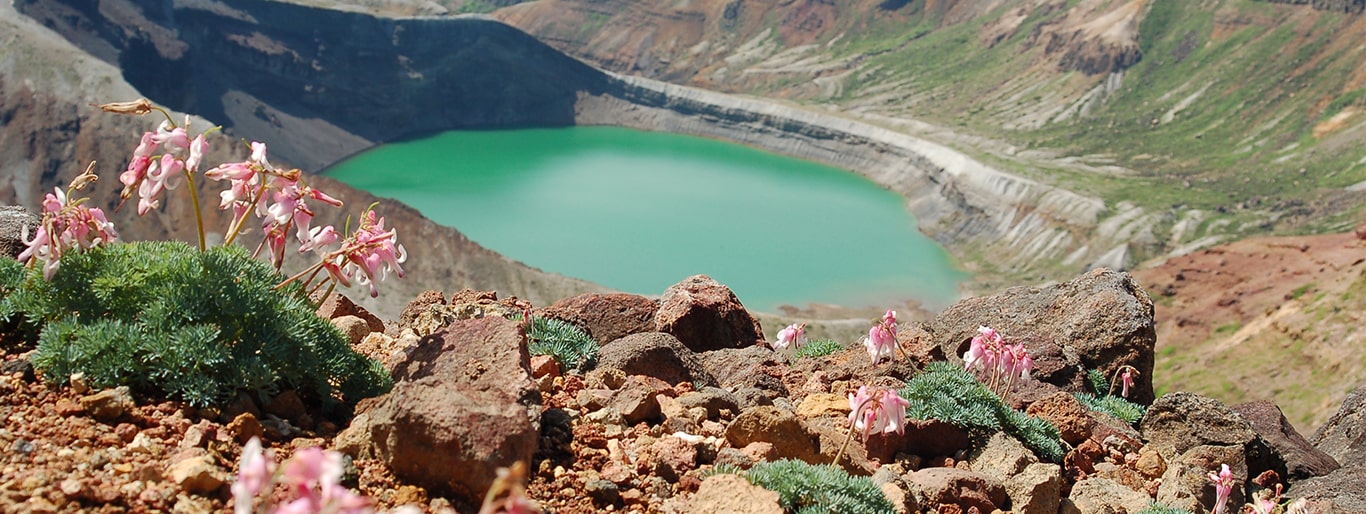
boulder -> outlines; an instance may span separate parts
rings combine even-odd
[[[1333,457],[1311,445],[1291,424],[1277,405],[1269,401],[1248,402],[1231,408],[1245,418],[1260,436],[1285,459],[1288,474],[1284,477],[1290,481],[1296,481],[1311,477],[1325,475],[1339,468],[1339,464]]]
[[[1013,437],[1008,436],[1003,432],[996,432],[989,439],[986,444],[969,456],[969,464],[973,470],[995,477],[999,480],[1004,481],[1023,472],[1029,466],[1039,462],[1034,453]]]
[[[696,386],[716,385],[715,380],[704,369],[703,360],[671,334],[660,332],[647,332],[622,337],[604,345],[599,350],[596,367],[602,369],[618,369],[629,375],[643,375],[653,377],[674,385],[684,382],[691,382]]]
[[[1345,466],[1349,466],[1353,463],[1366,462],[1366,430],[1361,429],[1366,426],[1366,386],[1361,386],[1350,392],[1337,412],[1315,432],[1310,441],[1315,447]]]
[[[1021,472],[1007,478],[1004,484],[1013,512],[1024,514],[1043,513],[1050,514],[1057,513],[1060,507],[1062,482],[1061,467],[1055,464],[1045,463],[1034,463],[1029,465]]]
[[[442,292],[434,290],[427,290],[422,292],[413,300],[408,303],[403,309],[396,324],[392,326],[393,332],[391,336],[398,337],[404,330],[415,329],[415,325],[419,316],[434,306],[444,305],[446,301]]]
[[[631,375],[625,380],[620,388],[612,392],[605,407],[620,415],[624,422],[630,425],[642,422],[656,423],[663,420],[660,403],[656,397],[660,395],[673,395],[673,390],[669,384],[651,377],[640,375]]]
[[[742,411],[738,400],[735,396],[724,390],[716,387],[704,387],[698,390],[687,392],[679,396],[678,400],[682,407],[686,409],[701,408],[706,409],[708,419],[720,419],[724,411],[729,411],[731,416],[738,414]]]
[[[317,309],[317,314],[326,319],[333,320],[345,316],[354,316],[364,320],[369,332],[384,332],[386,327],[380,319],[369,311],[353,302],[350,298],[340,293],[333,293],[327,297]]]
[[[865,446],[869,458],[889,463],[899,453],[928,457],[935,456],[951,456],[971,446],[971,439],[967,431],[950,423],[937,420],[928,420],[906,419],[905,435],[894,434],[878,437],[870,437]]]
[[[1091,437],[1092,430],[1096,421],[1091,417],[1089,409],[1083,405],[1072,394],[1060,391],[1032,403],[1027,410],[1027,414],[1047,421],[1058,427],[1062,439],[1070,445],[1074,446]]]
[[[1297,482],[1286,495],[1295,498],[1303,498],[1315,503],[1319,510],[1310,511],[1322,514],[1357,514],[1366,512],[1366,466],[1358,465],[1343,467],[1327,475]]]
[[[0,253],[16,259],[27,247],[23,234],[27,233],[29,238],[32,238],[41,222],[41,218],[29,212],[21,206],[0,206]]]
[[[1131,489],[1110,479],[1094,477],[1079,481],[1073,487],[1068,499],[1063,501],[1059,512],[1063,514],[1103,514],[1136,513],[1141,511],[1153,501],[1146,493]]]
[[[588,293],[563,299],[540,311],[540,316],[562,320],[579,327],[601,344],[605,345],[626,336],[655,330],[654,318],[659,306],[654,300],[638,295],[619,293],[606,294],[600,293]]]
[[[771,457],[775,459],[788,458],[800,460],[814,464],[821,464],[819,436],[813,434],[795,414],[770,406],[760,406],[745,410],[727,427],[725,436],[730,445],[737,448],[743,448],[752,443],[767,443],[773,446]]]
[[[1131,400],[1144,404],[1153,402],[1152,373],[1156,338],[1153,304],[1148,295],[1129,274],[1100,268],[1065,283],[1039,287],[1015,287],[995,295],[963,300],[945,310],[930,325],[935,341],[949,359],[960,362],[979,326],[990,326],[1002,334],[1009,343],[1025,343],[1036,363],[1036,378],[1059,386],[1080,390],[1085,387],[1085,376],[1069,363],[1073,360],[1088,369],[1098,369],[1108,377],[1123,365],[1133,366],[1140,372],[1131,393]]]
[[[1193,393],[1178,392],[1165,395],[1150,406],[1140,424],[1140,431],[1144,439],[1158,450],[1169,463],[1193,448],[1200,446],[1227,446],[1237,448],[1242,457],[1236,460],[1245,462],[1248,476],[1255,477],[1268,470],[1274,470],[1280,477],[1287,474],[1285,461],[1253,428],[1247,420],[1219,401]],[[1236,462],[1223,462],[1233,466]]]
[[[755,388],[765,391],[771,397],[786,397],[790,393],[781,378],[788,368],[778,360],[778,354],[764,347],[751,346],[746,348],[735,348],[710,351],[701,355],[704,369],[724,388]]]
[[[395,367],[393,391],[385,395],[360,402],[351,425],[334,442],[338,449],[355,457],[378,459],[386,464],[399,479],[444,494],[450,494],[472,504],[479,504],[501,467],[529,461],[537,446],[540,394],[530,376],[528,354],[522,329],[517,323],[498,317],[456,321],[440,332],[423,338]]]
[[[698,352],[728,348],[738,348],[756,345],[764,339],[760,323],[750,315],[730,289],[705,275],[694,275],[666,289],[660,301],[660,305],[655,317],[655,331],[672,333],[687,347]]]
[[[988,513],[1005,507],[1007,497],[1004,485],[997,479],[988,475],[955,468],[936,467],[923,469],[906,475],[906,480],[912,495],[919,506],[929,512],[943,512],[940,506],[957,506],[961,512],[968,512],[974,508],[979,512]]]
[[[1217,446],[1197,446],[1188,450],[1174,460],[1168,460],[1165,473],[1162,475],[1155,499],[1158,503],[1195,512],[1201,512],[1213,505],[1216,498],[1215,489],[1209,478],[1210,472],[1218,472],[1223,464],[1228,464],[1233,475],[1235,485],[1229,498],[1229,507],[1242,506],[1246,498],[1243,485],[1252,477],[1242,457],[1240,449],[1233,445]]]
[[[330,318],[331,323],[342,333],[351,346],[356,346],[361,344],[364,340],[372,331],[369,327],[368,323],[362,318],[352,315],[347,315]]]
[[[742,476],[726,473],[720,473],[707,478],[703,481],[698,491],[690,498],[687,511],[691,512],[717,514],[783,514],[785,511],[779,503],[779,497],[777,493],[752,484]]]

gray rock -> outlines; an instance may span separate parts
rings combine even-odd
[[[1344,465],[1366,462],[1366,422],[1366,386],[1361,386],[1350,392],[1337,412],[1315,432],[1309,441],[1317,448]]]
[[[1062,484],[1061,467],[1055,464],[1043,463],[1034,463],[1029,465],[1020,473],[1006,478],[1004,485],[1012,507],[1012,511],[1021,514],[1033,514],[1038,513],[1051,514],[1059,512],[1061,500],[1061,488]]]
[[[1151,405],[1140,424],[1140,431],[1149,444],[1154,446],[1169,463],[1193,448],[1200,446],[1234,446],[1242,453],[1242,458],[1237,460],[1245,463],[1248,476],[1255,477],[1267,470],[1273,470],[1282,478],[1287,474],[1285,461],[1253,428],[1247,420],[1225,405],[1213,399],[1189,392],[1166,394]],[[1235,462],[1227,462],[1231,467]]]
[[[922,469],[906,475],[906,480],[912,496],[920,507],[930,512],[940,511],[940,505],[955,505],[964,513],[975,507],[979,512],[991,512],[1005,506],[1007,495],[1004,485],[998,480],[988,475],[955,468],[937,467]]]
[[[1136,491],[1110,479],[1098,477],[1091,477],[1075,483],[1067,500],[1063,501],[1059,511],[1063,514],[1101,514],[1136,513],[1147,507],[1153,501],[1148,495],[1140,491]]]
[[[1008,436],[1003,432],[996,432],[980,449],[969,456],[969,464],[973,470],[993,476],[999,480],[1004,481],[1022,472],[1029,466],[1039,462],[1034,453],[1013,437]]]
[[[767,392],[770,397],[785,397],[790,394],[779,376],[788,369],[779,359],[778,354],[764,347],[752,346],[746,348],[709,351],[701,355],[704,369],[715,378],[719,386],[725,388],[756,388]]]
[[[1285,459],[1288,474],[1285,478],[1292,482],[1312,477],[1325,475],[1339,468],[1339,464],[1333,457],[1311,445],[1294,427],[1276,404],[1268,401],[1261,401],[1242,404],[1231,408],[1251,424],[1255,431],[1274,449]]]
[[[1132,400],[1146,405],[1153,401],[1152,373],[1156,338],[1153,305],[1148,295],[1129,274],[1098,268],[1069,282],[1043,287],[1016,287],[999,294],[962,300],[941,313],[930,326],[935,342],[952,361],[962,363],[961,358],[981,325],[993,327],[1010,342],[1024,342],[1035,359],[1037,379],[1075,391],[1085,389],[1085,378],[1073,363],[1111,375],[1121,366],[1130,365],[1141,371],[1130,394]]]
[[[726,439],[734,448],[743,448],[751,443],[760,442],[772,444],[775,459],[786,458],[796,459],[815,464],[821,464],[819,435],[813,434],[804,423],[791,412],[781,410],[771,406],[749,408],[739,415],[726,429]]]
[[[1348,467],[1343,467],[1325,476],[1306,479],[1295,484],[1288,493],[1289,497],[1307,499],[1316,503],[1321,507],[1320,514],[1357,514],[1366,512],[1366,466],[1357,465]]]
[[[716,385],[715,379],[705,370],[701,359],[671,334],[660,332],[647,332],[622,337],[602,346],[597,356],[597,368],[619,369],[628,375],[642,375],[654,377],[674,385],[683,382],[692,382],[696,387]]]
[[[739,401],[735,396],[724,390],[716,387],[704,387],[698,390],[689,392],[679,396],[678,401],[686,410],[698,407],[705,408],[709,419],[716,419],[720,418],[723,410],[729,410],[732,415],[739,414],[741,409]]]
[[[23,237],[26,231],[29,238],[33,237],[41,221],[40,217],[29,212],[21,206],[0,206],[0,253],[16,259],[27,247]]]
[[[687,347],[698,352],[728,348],[739,348],[756,345],[764,339],[760,324],[746,310],[730,289],[705,275],[695,275],[669,287],[662,296],[659,309],[655,317],[655,331],[672,333]]]
[[[1243,486],[1252,476],[1242,458],[1241,448],[1235,445],[1217,446],[1199,446],[1189,449],[1176,459],[1168,461],[1157,492],[1156,501],[1168,506],[1187,509],[1193,512],[1202,512],[1213,505],[1216,498],[1215,489],[1208,476],[1212,472],[1218,472],[1223,464],[1228,464],[1234,477],[1235,485],[1229,499],[1229,507],[1242,506],[1246,497]]]
[[[395,386],[389,394],[362,402],[351,425],[334,441],[338,449],[353,456],[381,460],[401,479],[478,505],[491,484],[498,468],[510,466],[517,461],[529,461],[539,442],[540,395],[529,373],[529,357],[522,332],[517,323],[497,317],[456,321],[438,333],[425,338],[394,367]]]

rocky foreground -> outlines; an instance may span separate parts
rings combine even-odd
[[[27,343],[4,339],[4,376],[0,378],[0,447],[7,449],[0,470],[0,509],[9,512],[221,511],[232,507],[230,488],[244,442],[259,436],[281,456],[315,445],[349,454],[345,484],[372,498],[380,510],[409,504],[430,512],[475,512],[500,467],[529,463],[528,495],[549,512],[783,513],[776,495],[727,472],[768,461],[795,459],[817,464],[831,463],[848,433],[848,393],[863,385],[899,387],[933,361],[957,362],[979,325],[990,325],[1034,355],[1036,380],[1016,386],[1011,405],[1058,426],[1066,453],[1060,462],[1048,462],[1006,433],[964,429],[948,421],[909,420],[906,432],[855,438],[839,464],[851,474],[870,476],[899,512],[1137,513],[1154,503],[1208,513],[1216,499],[1208,474],[1227,463],[1235,479],[1231,511],[1261,490],[1284,484],[1287,498],[1308,498],[1319,512],[1366,512],[1365,387],[1356,390],[1332,419],[1306,440],[1270,402],[1232,406],[1189,392],[1154,397],[1152,384],[1155,336],[1152,301],[1129,275],[1100,269],[1065,283],[964,300],[928,323],[903,325],[898,336],[906,354],[875,366],[858,343],[828,356],[787,359],[771,349],[762,330],[725,286],[698,275],[670,288],[659,301],[627,294],[584,294],[542,308],[487,292],[423,293],[395,320],[381,320],[337,295],[320,308],[362,351],[383,362],[396,380],[391,393],[360,402],[353,413],[324,413],[288,390],[264,402],[244,396],[221,408],[196,409],[177,402],[137,397],[124,390],[89,391],[80,383],[39,382],[26,359]],[[595,365],[585,373],[562,373],[551,357],[529,355],[523,324],[506,319],[527,311],[577,325],[602,344]],[[1139,370],[1129,398],[1149,407],[1134,425],[1088,409],[1071,392],[1089,392],[1086,369],[1110,375],[1124,365]]]

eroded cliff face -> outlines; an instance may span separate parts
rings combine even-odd
[[[1318,10],[1333,11],[1357,14],[1361,13],[1366,10],[1366,0],[1261,0],[1271,3],[1275,3],[1299,5],[1308,5]]]
[[[166,88],[165,96],[152,98],[225,124],[235,133],[268,142],[275,156],[314,171],[368,146],[408,134],[458,128],[584,124],[616,125],[721,138],[853,170],[905,196],[925,231],[979,271],[998,273],[1074,272],[1094,265],[1127,265],[1129,240],[1093,233],[1107,206],[1099,200],[1007,173],[937,143],[858,121],[760,100],[736,97],[644,79],[612,75],[583,64],[498,21],[482,17],[391,18],[263,0],[222,3],[209,0],[102,0],[97,7],[80,8],[76,0],[25,0],[20,8],[111,63],[119,63],[130,82],[148,89]],[[471,282],[480,266],[439,270],[441,274]],[[189,79],[177,80],[163,70],[180,70]],[[536,279],[505,277],[531,284]]]
[[[102,178],[89,193],[92,202],[109,212],[123,239],[169,239],[193,242],[196,236],[190,202],[178,191],[145,217],[138,217],[131,205],[117,211],[119,185],[117,178],[142,132],[154,128],[158,120],[150,116],[139,118],[102,113],[92,104],[134,98],[142,94],[122,78],[120,69],[85,52],[4,3],[0,5],[0,40],[11,42],[0,48],[0,204],[15,204],[37,209],[44,193],[67,183],[93,159]],[[352,297],[382,315],[394,319],[403,306],[425,288],[451,291],[463,288],[492,289],[543,304],[582,292],[605,290],[600,286],[531,268],[481,247],[456,230],[432,223],[418,212],[394,201],[385,201],[378,208],[408,247],[407,279],[385,281],[380,298],[371,299],[360,289],[350,291]],[[346,202],[346,210],[318,209],[319,222],[339,225],[378,198],[320,176],[309,178],[311,184]],[[246,151],[237,135],[211,136],[207,164],[245,159]],[[219,184],[201,182],[200,199],[205,202],[206,225],[211,232],[228,226],[225,212],[215,209]],[[192,125],[204,129],[211,123],[196,116]],[[240,131],[243,137],[256,137],[252,132]]]

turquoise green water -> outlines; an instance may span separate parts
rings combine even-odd
[[[830,303],[858,307],[911,298],[939,307],[954,301],[965,274],[954,268],[945,251],[918,231],[901,198],[863,178],[838,169],[713,140],[611,127],[575,127],[571,128],[452,132],[380,146],[332,167],[327,173],[356,187],[409,204],[437,222],[455,227],[485,246],[535,267],[642,294],[657,294],[690,274],[706,274],[731,287],[747,307],[770,311],[782,304]]]

